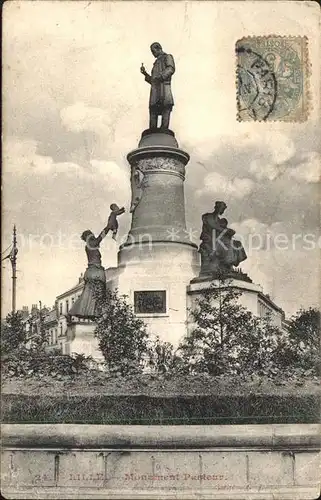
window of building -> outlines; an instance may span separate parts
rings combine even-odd
[[[75,299],[73,296],[71,300],[73,306],[73,303],[74,305]]]
[[[58,332],[57,328],[55,328],[54,333],[54,344],[57,344],[57,336]]]
[[[62,315],[62,302],[60,302],[59,305],[59,314]]]
[[[61,323],[60,325],[60,336],[64,335],[63,334],[63,327]]]
[[[69,311],[69,300],[66,300],[66,313],[70,312]]]
[[[136,314],[166,314],[166,293],[165,289],[160,291],[134,291],[134,310]]]

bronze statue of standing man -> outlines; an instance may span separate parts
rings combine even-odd
[[[163,129],[168,129],[169,127],[170,115],[174,102],[171,90],[171,78],[175,71],[175,65],[173,56],[164,52],[159,42],[154,42],[150,47],[152,53],[156,59],[155,61],[150,76],[146,71],[144,66],[142,63],[140,70],[145,77],[145,79],[151,86],[149,105],[150,118],[149,129],[157,129],[158,116],[162,116],[161,127]]]

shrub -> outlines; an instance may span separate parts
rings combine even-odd
[[[14,313],[9,313],[6,318],[1,324],[1,354],[4,355],[8,353],[13,350],[16,350],[20,345],[25,344],[26,340],[26,333],[24,325],[22,313],[19,311]]]
[[[101,313],[98,319],[95,334],[98,338],[99,342],[99,346],[103,354],[110,372],[115,374],[125,375],[142,371],[144,358],[148,350],[148,337],[146,325],[141,319],[136,317],[130,304],[128,303],[126,294],[119,296],[117,290],[112,291],[107,289],[103,297],[98,297],[98,307]]]
[[[181,373],[188,373],[185,361],[178,353],[170,342],[164,342],[157,336],[155,340],[150,340],[148,346],[147,364],[150,368],[152,372],[162,375],[168,375],[172,376]]]
[[[34,349],[28,349],[23,346],[13,351],[2,357],[2,375],[6,377],[52,376],[53,377],[68,375],[75,375],[89,371],[92,358],[79,354],[75,356],[63,355],[59,351],[47,353],[45,350],[41,351]]]

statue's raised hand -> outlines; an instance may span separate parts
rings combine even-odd
[[[143,62],[140,68],[140,72],[145,76],[147,75],[146,69],[145,68],[143,64]]]

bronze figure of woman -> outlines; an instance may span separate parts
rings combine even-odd
[[[91,230],[87,230],[82,233],[81,238],[85,243],[85,249],[88,261],[88,265],[84,275],[85,284],[81,295],[74,304],[69,311],[69,317],[74,316],[82,318],[94,319],[99,313],[97,306],[97,298],[103,296],[106,286],[106,279],[105,270],[101,262],[101,254],[99,248],[101,241],[106,236],[106,232],[104,229],[97,238]]]
[[[212,273],[216,273],[230,271],[241,262],[247,258],[246,253],[241,242],[233,238],[235,231],[227,227],[229,222],[224,218],[220,217],[228,206],[222,201],[215,202],[214,212],[203,214],[202,219],[202,232],[200,236],[201,242],[199,250],[201,257],[201,274]]]

